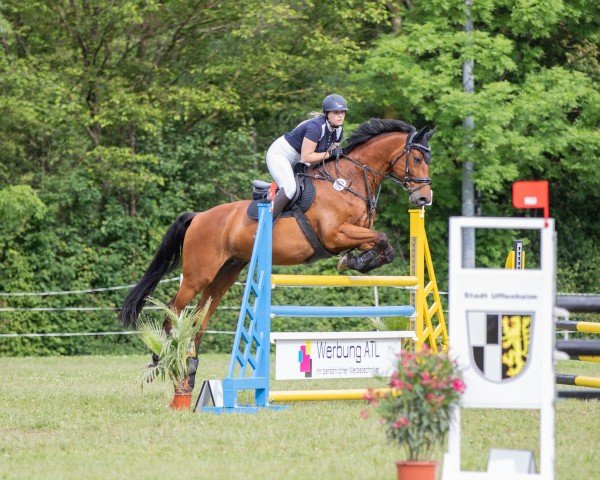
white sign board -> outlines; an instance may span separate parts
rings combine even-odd
[[[307,332],[271,333],[271,339],[276,345],[276,380],[296,379],[358,378],[363,377],[390,376],[395,360],[401,349],[401,339],[406,338],[414,338],[414,331],[374,332]]]
[[[448,451],[444,461],[444,479],[553,479],[554,475],[554,410],[555,384],[553,359],[554,341],[553,313],[555,301],[555,241],[554,222],[551,218],[545,228],[544,219],[514,218],[459,217],[450,219],[449,284],[449,329],[451,352],[462,368],[467,389],[463,397],[462,408],[486,408],[539,409],[541,422],[540,474],[499,475],[485,472],[461,472],[460,467],[460,411],[457,416],[450,432]],[[467,268],[462,265],[463,232],[465,228],[516,230],[538,230],[540,238],[540,267],[517,270],[498,268]]]

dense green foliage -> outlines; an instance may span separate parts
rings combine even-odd
[[[600,176],[598,165],[600,107],[598,44],[599,3],[589,0],[477,1],[473,11],[475,34],[464,33],[464,1],[390,2],[379,0],[288,1],[226,0],[220,2],[97,0],[89,2],[58,0],[2,0],[0,10],[0,293],[85,289],[131,284],[141,276],[167,226],[184,210],[203,210],[219,203],[248,197],[251,178],[268,178],[263,155],[270,142],[320,106],[320,99],[335,90],[350,101],[349,127],[374,116],[400,118],[420,127],[427,122],[439,127],[432,141],[435,202],[429,213],[428,233],[442,289],[446,279],[447,217],[460,214],[461,165],[467,158],[474,160],[480,212],[485,215],[517,215],[510,205],[510,184],[516,179],[550,179],[552,208],[559,234],[559,291],[594,291],[600,274],[600,227],[596,219],[600,204]],[[108,331],[121,329],[112,311],[85,312],[0,312],[0,332]],[[87,339],[1,339],[0,354],[83,353],[140,349],[129,337]],[[376,228],[388,232],[400,256],[384,273],[406,271],[408,217],[406,194],[388,185],[383,189]],[[0,307],[117,307],[126,291],[121,290],[102,293],[45,297],[0,297]],[[461,64],[466,58],[475,60],[475,95],[462,93]],[[324,302],[368,301],[370,293],[323,291]],[[490,238],[483,253],[492,260],[505,256],[509,239]],[[231,331],[235,320],[235,310],[223,310],[213,328]],[[229,338],[211,334],[204,345],[214,349],[228,348]],[[461,127],[464,116],[473,114],[476,128],[469,139]],[[174,293],[174,283],[166,283],[155,294],[165,301]],[[335,259],[310,267],[310,272],[332,272]],[[333,325],[309,325],[315,329],[360,327],[347,321]],[[226,296],[225,306],[239,305],[240,289]],[[290,303],[306,294],[298,289],[286,294]]]

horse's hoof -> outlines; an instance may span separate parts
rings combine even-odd
[[[348,258],[347,254],[344,254],[339,260],[337,264],[337,269],[340,273],[341,272],[345,270],[348,269],[348,265],[347,264]]]

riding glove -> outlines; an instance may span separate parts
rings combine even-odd
[[[337,146],[328,151],[330,158],[335,158],[336,160],[339,159],[340,155],[342,154],[342,150],[341,147]]]

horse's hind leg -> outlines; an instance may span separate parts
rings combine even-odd
[[[229,259],[221,268],[211,283],[202,290],[202,295],[198,307],[200,310],[210,298],[210,305],[206,315],[203,320],[201,328],[195,339],[195,354],[188,359],[188,383],[190,393],[194,389],[196,373],[199,361],[198,356],[201,339],[208,325],[210,319],[220,303],[221,299],[237,279],[241,271],[248,262],[234,259]]]
[[[208,312],[203,321],[202,327],[196,338],[198,346],[207,327],[210,319],[220,303],[222,298],[235,282],[238,278],[241,271],[248,263],[245,261],[234,259],[229,259],[221,268],[211,283],[202,291],[202,295],[198,307],[201,308],[210,299],[211,303]]]
[[[174,311],[178,314],[182,311],[205,286],[208,282],[197,284],[193,283],[184,276],[178,291],[169,304]],[[163,325],[168,334],[170,330],[171,326],[169,319],[165,318]]]
[[[204,262],[192,255],[188,255],[184,258],[189,259],[187,263],[184,262],[184,272],[183,279],[177,293],[169,303],[172,309],[178,314],[202,291],[208,288],[219,274],[222,263],[215,254],[212,262]],[[188,362],[188,370],[193,372],[191,379],[191,387],[189,381],[183,380],[182,390],[190,392],[193,390],[193,383],[198,363],[197,354],[197,340],[194,338],[194,345],[190,344],[190,348]],[[162,325],[167,333],[171,330],[171,323],[166,317]],[[153,354],[152,358],[155,366],[158,361],[158,356]],[[205,323],[213,311],[209,311],[204,320]],[[201,301],[201,306],[205,303]],[[215,309],[218,304],[216,301]]]

